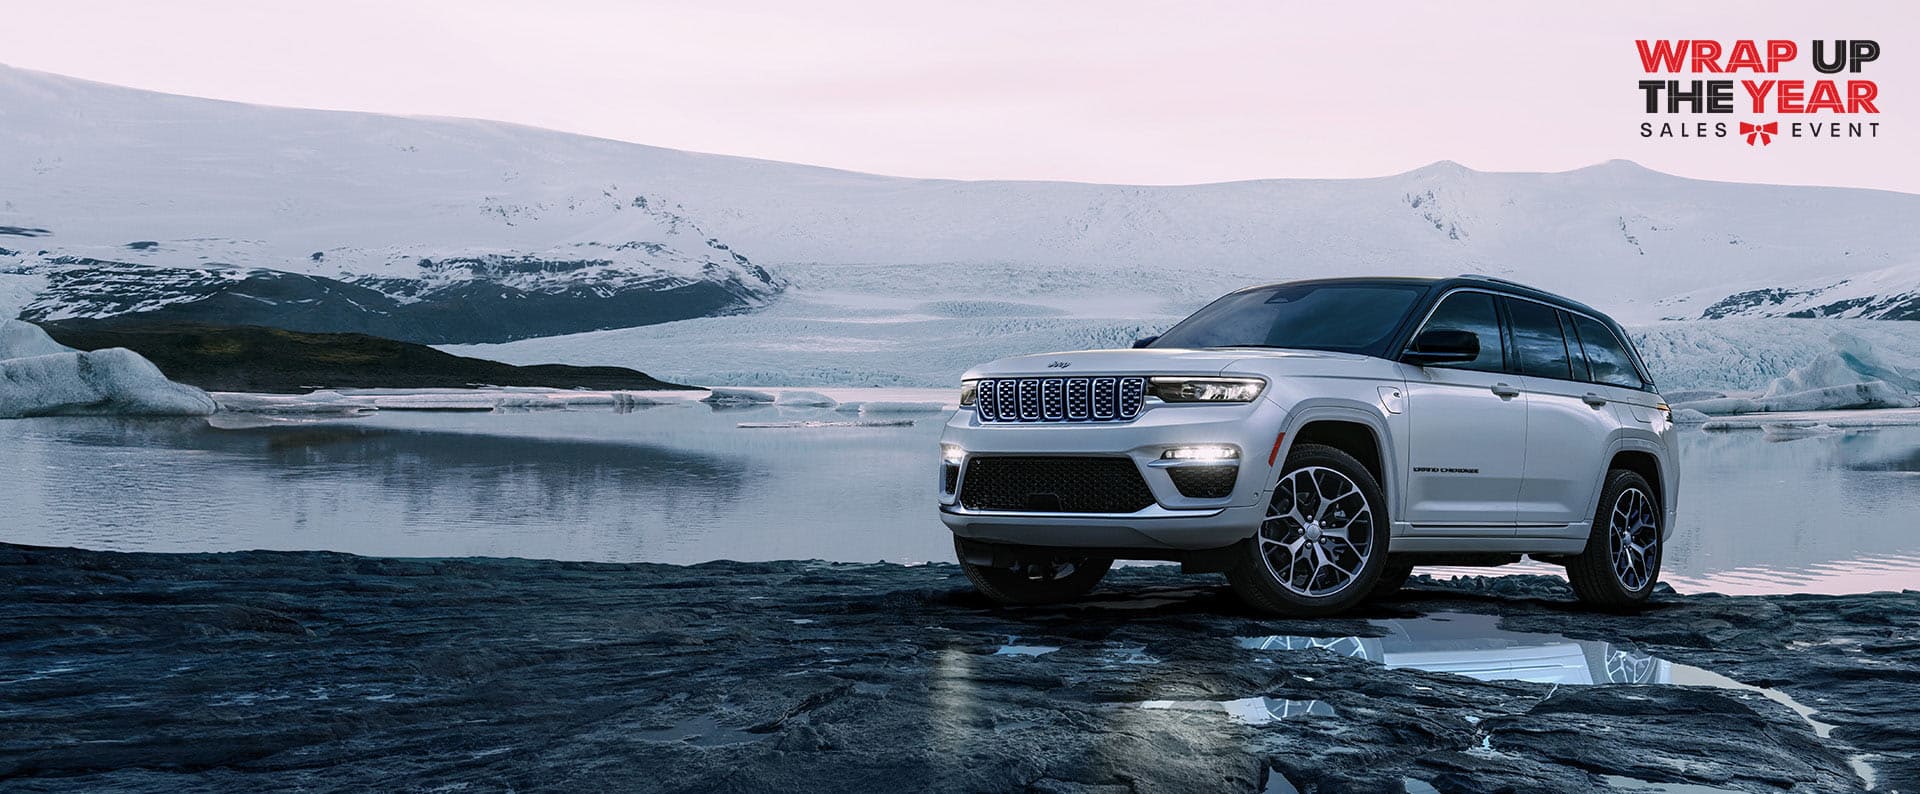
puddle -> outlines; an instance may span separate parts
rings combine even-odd
[[[999,647],[992,655],[999,656],[1039,656],[1052,653],[1060,650],[1060,646],[1030,645],[1017,644],[1020,637],[1014,636],[1009,636],[1006,643]]]
[[[1336,717],[1336,712],[1330,705],[1318,700],[1290,700],[1262,697],[1252,697],[1225,701],[1203,700],[1158,700],[1144,701],[1137,703],[1142,709],[1202,712],[1223,712],[1236,722],[1248,725],[1266,725],[1280,720],[1316,716]]]
[[[1405,668],[1456,674],[1482,680],[1514,680],[1565,685],[1624,684],[1662,684],[1704,686],[1755,693],[1796,712],[1821,738],[1828,738],[1834,726],[1813,718],[1814,711],[1780,690],[1745,684],[1713,671],[1656,657],[1629,647],[1600,641],[1578,640],[1555,634],[1501,630],[1498,616],[1461,613],[1432,613],[1415,619],[1371,621],[1388,633],[1380,637],[1315,637],[1280,635],[1235,638],[1242,648],[1270,651],[1320,650],[1366,660],[1393,669]]]
[[[683,743],[699,746],[717,746],[755,742],[764,737],[744,730],[723,726],[710,716],[702,715],[682,720],[671,727],[664,729],[633,732],[632,737],[645,741]]]
[[[1100,662],[1103,666],[1123,665],[1148,665],[1159,664],[1162,660],[1146,652],[1145,646],[1129,646],[1116,643],[1110,643],[1101,650],[1098,657]]]
[[[1653,782],[1620,775],[1600,775],[1608,789],[1629,792],[1642,792],[1648,794],[1738,794],[1739,790],[1695,784]]]

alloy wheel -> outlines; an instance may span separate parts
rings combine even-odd
[[[1357,483],[1336,469],[1310,465],[1286,473],[1277,485],[1259,534],[1260,554],[1274,580],[1291,592],[1308,597],[1322,597],[1337,594],[1353,584],[1376,548],[1376,529],[1373,511]]]
[[[1629,591],[1639,591],[1647,586],[1658,561],[1659,526],[1652,500],[1645,491],[1635,487],[1622,491],[1616,500],[1610,513],[1608,532],[1612,569],[1618,582]]]

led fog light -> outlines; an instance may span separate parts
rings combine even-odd
[[[1223,461],[1237,460],[1239,453],[1236,447],[1224,446],[1194,446],[1170,448],[1164,451],[1161,457],[1164,460]]]
[[[950,465],[958,465],[965,459],[965,451],[961,447],[951,444],[942,444],[941,447],[943,462]]]

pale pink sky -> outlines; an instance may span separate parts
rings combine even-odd
[[[1920,12],[1910,0],[1850,2],[1434,2],[1430,3],[1154,2],[694,2],[264,2],[66,0],[9,6],[0,63],[169,92],[291,106],[498,119],[656,145],[911,176],[1179,183],[1275,177],[1374,177],[1448,158],[1481,170],[1562,170],[1620,157],[1686,176],[1740,181],[1861,186],[1920,192]],[[1804,51],[1795,77],[1814,78],[1804,53],[1813,38],[1874,38],[1884,54],[1859,75],[1881,86],[1878,140],[1780,140],[1761,150],[1726,140],[1643,140],[1635,38],[1794,38]]]

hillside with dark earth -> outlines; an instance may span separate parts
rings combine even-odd
[[[639,371],[622,367],[549,364],[522,366],[453,355],[423,345],[355,333],[308,333],[253,326],[222,326],[182,323],[158,324],[88,321],[45,324],[44,330],[58,342],[84,351],[121,346],[145,356],[172,380],[213,391],[299,393],[326,388],[461,388],[483,386],[521,386],[607,390],[689,389],[693,387],[662,381]]]

